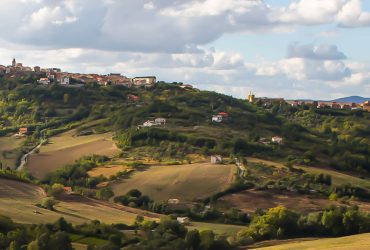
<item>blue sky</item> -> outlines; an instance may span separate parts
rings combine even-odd
[[[360,0],[257,0],[253,1],[241,0],[185,0],[181,1],[159,0],[57,0],[53,1],[39,0],[0,0],[2,7],[0,11],[0,64],[7,65],[13,57],[27,65],[54,66],[73,72],[98,73],[120,72],[126,76],[156,75],[159,79],[169,81],[179,81],[192,84],[199,88],[216,91],[242,98],[251,90],[259,96],[283,97],[291,99],[303,98],[329,99],[350,95],[370,96],[370,1]]]

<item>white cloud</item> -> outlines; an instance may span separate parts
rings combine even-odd
[[[295,57],[300,58],[304,58],[316,60],[340,60],[345,59],[347,58],[344,53],[339,51],[337,47],[338,46],[332,45],[323,44],[317,45],[311,44],[305,45],[301,45],[297,43],[293,44],[288,47],[287,56],[289,58],[293,58]]]
[[[344,5],[338,14],[338,20],[340,25],[346,27],[354,27],[369,26],[370,24],[370,13],[368,12],[363,12],[361,6],[361,0],[350,0]]]

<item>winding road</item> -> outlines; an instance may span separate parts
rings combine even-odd
[[[23,170],[25,166],[27,163],[28,157],[34,153],[42,146],[43,142],[42,140],[40,143],[29,152],[25,154],[21,157],[21,160],[19,166],[15,169],[18,171],[19,171]]]

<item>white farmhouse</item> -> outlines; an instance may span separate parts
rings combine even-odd
[[[212,122],[221,123],[223,120],[223,116],[219,115],[214,115],[212,118]]]
[[[282,144],[283,142],[283,138],[278,136],[274,136],[273,138],[272,136],[272,142],[278,144]]]
[[[166,119],[164,118],[156,118],[154,121],[156,125],[165,125],[166,123]]]
[[[185,225],[189,225],[190,223],[190,219],[187,217],[177,217],[177,221],[181,224]]]

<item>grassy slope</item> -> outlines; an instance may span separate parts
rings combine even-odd
[[[113,191],[117,195],[122,195],[132,189],[138,189],[144,194],[149,195],[152,199],[165,201],[170,198],[176,198],[182,201],[190,201],[213,194],[228,187],[232,181],[235,171],[235,165],[214,165],[206,163],[200,164],[181,165],[169,166],[154,166],[144,171],[134,173],[129,179],[123,180],[112,184]]]
[[[0,160],[3,164],[3,167],[12,167],[15,165],[16,161],[16,156],[17,150],[25,140],[24,138],[20,138],[18,139],[12,136],[10,137],[6,136],[8,137],[0,137]],[[3,152],[6,152],[4,151],[12,152],[11,154],[7,154],[7,157],[4,157]]]
[[[370,249],[370,234],[361,234],[359,235],[350,236],[346,237],[336,238],[323,239],[308,241],[289,243],[281,245],[277,245],[268,247],[257,248],[263,250],[291,250],[295,249],[306,250],[310,249],[311,250],[341,250],[365,250]]]
[[[45,194],[42,189],[36,186],[10,180],[0,179],[0,214],[7,216],[20,223],[44,223],[54,221],[61,217],[62,217],[75,224],[81,224],[81,223],[96,219],[106,223],[122,223],[131,224],[135,219],[140,210],[136,213],[136,210],[131,212],[120,210],[127,208],[120,206],[112,206],[109,204],[97,201],[89,200],[67,200],[59,202],[55,207],[57,211],[52,211],[36,207],[35,204],[40,203]],[[35,210],[40,211],[42,214],[33,214]]]
[[[94,154],[112,156],[118,153],[119,151],[112,140],[112,133],[96,134],[85,136],[75,136],[76,131],[75,129],[50,138],[49,143],[41,148],[40,153],[35,155],[30,156],[27,167],[34,176],[41,178],[46,174],[68,164],[72,163],[83,156]]]

